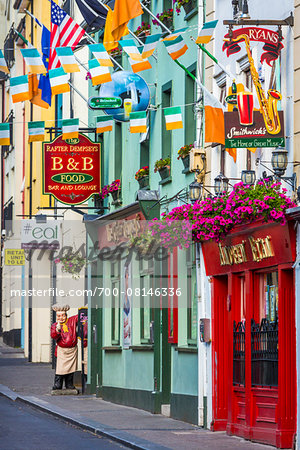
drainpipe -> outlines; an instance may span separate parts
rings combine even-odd
[[[298,221],[297,224],[297,229],[296,252],[296,262],[294,266],[295,270],[295,289],[296,309],[295,313],[296,319],[296,353],[297,383],[297,413],[296,436],[296,450],[300,450],[300,444],[299,440],[300,432],[300,413],[299,409],[300,401],[300,335],[299,331],[300,323],[300,306],[299,301],[296,300],[300,298],[300,226]]]

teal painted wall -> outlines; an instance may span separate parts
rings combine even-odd
[[[187,110],[190,124],[193,105],[185,106],[186,98],[192,97],[185,92],[186,85],[191,86],[190,82],[186,84],[186,73],[178,67],[168,54],[164,45],[161,41],[157,48],[157,62],[152,56],[149,60],[153,68],[139,73],[149,85],[151,96],[151,104],[156,110],[149,111],[150,134],[149,149],[150,189],[159,190],[160,198],[166,195],[168,199],[190,184],[194,179],[194,175],[190,173],[186,175],[182,173],[183,167],[182,161],[177,159],[177,151],[183,145],[192,143],[195,137],[196,117],[192,128],[170,131],[171,143],[170,155],[171,159],[171,171],[172,181],[164,186],[159,184],[160,178],[159,174],[154,172],[154,164],[156,160],[161,158],[165,150],[162,145],[162,129],[165,125],[161,104],[163,87],[171,84],[172,88],[171,97],[171,106],[181,106],[184,120]],[[153,373],[154,355],[153,351],[144,352],[127,349],[115,352],[103,351],[103,385],[113,387],[153,391],[154,386]],[[122,161],[121,174],[123,207],[135,201],[138,184],[134,177],[136,172],[145,162],[145,154],[141,163],[141,152],[140,135],[130,134],[129,129],[129,123],[122,123]],[[171,393],[197,396],[197,353],[180,353],[173,348],[171,354]],[[174,14],[175,30],[188,26],[188,30],[183,36],[189,48],[185,55],[179,59],[182,64],[194,71],[197,59],[197,45],[190,40],[190,36],[197,37],[197,13],[189,21],[184,20],[185,14],[183,10],[180,15]],[[187,332],[187,317],[186,292],[186,278],[187,274],[185,252],[181,251],[179,255],[180,281],[184,287],[178,317],[178,346],[188,347]],[[115,179],[115,168],[118,163],[115,159],[115,125],[113,131],[104,133],[102,162],[103,166],[103,176],[102,185],[110,183]],[[103,346],[111,347],[111,308],[105,307],[103,315]],[[140,311],[138,307],[133,309],[132,326],[132,344],[141,346],[140,337]],[[152,1],[152,9],[155,14],[162,11],[162,0]],[[89,117],[89,126],[95,126],[95,119],[99,112],[90,110]],[[105,267],[104,284],[109,286],[110,280],[109,267]],[[131,71],[126,55],[122,55],[122,64],[125,70]],[[135,30],[141,22],[141,17],[131,21],[131,29]],[[133,285],[139,281],[138,269],[136,264],[133,269],[134,276]],[[116,209],[111,203],[111,198],[107,198],[104,204],[110,203],[110,213]],[[90,95],[98,95],[98,91],[92,87],[90,82]],[[160,32],[160,28],[153,26],[151,19],[152,34]],[[177,200],[169,205],[169,210],[179,204]],[[120,321],[120,336],[122,337],[122,321]],[[122,347],[122,338],[119,345]]]

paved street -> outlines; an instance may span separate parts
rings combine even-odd
[[[154,415],[145,411],[107,402],[92,395],[64,396],[51,396],[50,392],[53,381],[53,371],[50,364],[36,364],[28,363],[20,350],[7,347],[2,344],[0,339],[0,394],[11,398],[7,399],[0,395],[0,450],[15,449],[52,449],[59,447],[79,449],[110,449],[126,448],[126,442],[138,449],[164,450],[168,449],[177,450],[272,450],[273,447],[258,444],[235,437],[230,437],[222,432],[212,432],[181,421],[171,419],[161,415]],[[93,430],[102,435],[103,438],[65,423],[62,419],[74,422],[89,430]],[[27,405],[36,405],[37,410]],[[50,413],[46,415],[41,409]],[[125,447],[120,446],[119,442],[123,443]],[[114,441],[107,440],[110,436]]]
[[[48,450],[56,448],[75,449],[96,449],[119,450],[125,447],[117,443],[114,443],[100,436],[96,436],[89,432],[86,432],[68,424],[49,415],[36,410],[28,406],[13,402],[3,397],[0,397],[0,450],[18,450],[22,449],[39,450]]]

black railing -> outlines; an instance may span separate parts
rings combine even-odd
[[[271,322],[264,318],[261,322],[261,324],[257,323],[252,318],[251,325],[251,359],[252,381],[252,386],[278,386],[278,324],[277,319],[275,322]]]
[[[245,322],[243,321],[236,323],[234,320],[233,327],[233,384],[245,385]]]

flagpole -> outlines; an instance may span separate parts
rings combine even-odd
[[[236,78],[230,73],[232,72],[227,71],[227,69],[220,63],[219,62],[202,44],[198,44],[197,42],[197,46],[208,56],[215,62],[215,64],[219,66],[227,75],[229,77],[232,79]],[[191,35],[191,40],[195,42],[196,40]]]
[[[80,91],[69,81],[68,82],[69,86],[82,98],[88,105],[88,101]]]

